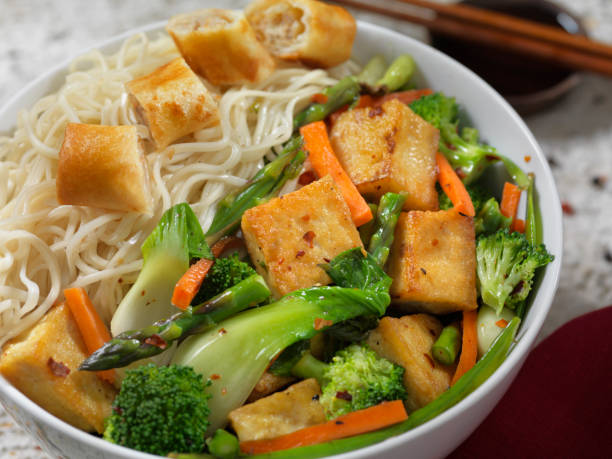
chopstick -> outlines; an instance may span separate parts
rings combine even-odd
[[[366,2],[357,0],[335,0],[338,3],[405,20],[422,25],[435,32],[470,42],[487,45],[542,59],[566,67],[579,70],[587,70],[612,77],[612,46],[590,40],[586,37],[570,34],[553,27],[499,13],[459,4],[441,4],[423,0],[397,0],[393,2]]]

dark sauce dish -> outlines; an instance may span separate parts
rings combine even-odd
[[[507,50],[503,50],[487,45],[471,43],[431,32],[431,45],[467,66],[490,84],[522,115],[527,115],[549,107],[559,100],[580,82],[580,75],[576,71]],[[578,18],[567,10],[547,0],[465,0],[464,4],[490,10],[557,27],[573,34],[586,35],[586,31]]]

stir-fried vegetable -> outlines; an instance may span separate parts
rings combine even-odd
[[[91,371],[122,367],[141,359],[159,354],[166,350],[174,342],[195,333],[210,329],[226,318],[257,304],[269,298],[270,292],[262,277],[256,274],[242,281],[206,302],[176,314],[167,319],[134,331],[127,331],[116,336],[95,352],[81,364],[80,369]]]
[[[401,210],[405,200],[405,195],[393,193],[386,193],[381,199],[377,210],[375,227],[369,243],[368,250],[379,266],[383,267],[386,263],[394,237],[394,233]]]
[[[145,327],[156,321],[165,319],[175,311],[171,303],[172,292],[176,283],[189,267],[190,258],[213,258],[205,239],[199,221],[188,204],[184,203],[174,206],[164,213],[158,224],[142,245],[143,266],[136,281],[119,305],[111,321],[111,329],[113,336],[128,330],[133,330]]]

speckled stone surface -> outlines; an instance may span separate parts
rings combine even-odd
[[[556,106],[525,119],[550,161],[562,200],[567,204],[564,224],[565,236],[564,263],[558,292],[540,339],[573,317],[612,303],[612,79],[584,74],[581,84]],[[0,0],[0,105],[35,77],[85,48],[137,26],[165,19],[174,14],[201,8],[203,3],[198,0],[175,1],[171,0]],[[582,17],[589,32],[594,38],[612,43],[612,3],[608,0],[557,0],[562,4]],[[47,457],[35,444],[0,408],[0,458],[38,459]],[[424,37],[423,32],[417,27],[371,14],[358,13],[357,17],[418,37]],[[226,8],[241,7],[246,1],[218,1]]]

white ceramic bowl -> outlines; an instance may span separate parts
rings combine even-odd
[[[417,63],[419,86],[426,86],[456,97],[484,138],[527,170],[535,173],[544,229],[543,239],[548,249],[556,258],[547,268],[528,315],[520,331],[518,341],[501,367],[475,391],[462,401],[436,418],[404,434],[366,448],[338,456],[344,458],[373,457],[398,458],[402,457],[427,458],[443,457],[459,445],[482,421],[503,395],[521,367],[547,315],[557,286],[562,257],[562,222],[560,202],[550,169],[534,137],[518,115],[490,86],[465,67],[429,46],[402,35],[371,24],[360,22],[353,55],[361,63],[378,52],[390,59],[402,53],[410,53]],[[0,377],[0,400],[6,409],[39,443],[51,456],[83,459],[92,458],[124,458],[135,459],[153,456],[115,445],[76,429],[43,410]],[[30,84],[0,109],[0,132],[8,132],[13,128],[20,109],[29,107],[43,96],[57,89],[62,84],[69,60]],[[156,23],[113,38],[97,47],[107,53],[116,51],[124,39],[137,32],[155,34],[162,30],[166,23]],[[524,156],[531,156],[531,161],[526,165]]]

